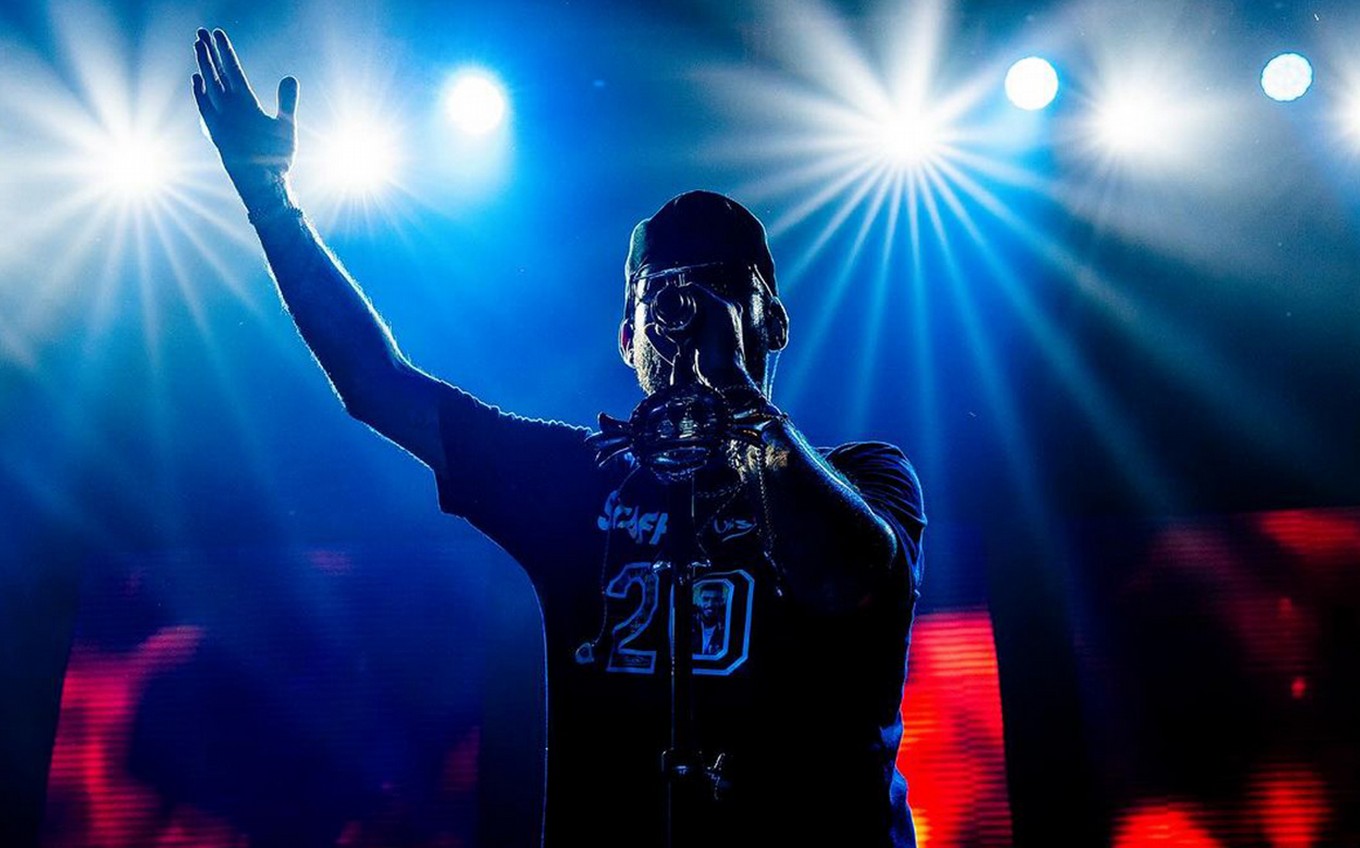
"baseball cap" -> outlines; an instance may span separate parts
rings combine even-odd
[[[751,266],[757,269],[773,293],[777,294],[773,260],[763,225],[750,211],[735,200],[714,192],[697,190],[681,194],[671,199],[649,218],[643,220],[633,229],[625,270],[626,281],[630,283],[640,272],[714,263]]]

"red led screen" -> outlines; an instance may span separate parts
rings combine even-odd
[[[1171,845],[1222,848],[1242,845],[1299,848],[1360,844],[1360,767],[1355,726],[1360,707],[1355,679],[1360,642],[1360,510],[1311,510],[1175,522],[1154,527],[1103,529],[1086,535],[1087,559],[1101,562],[1100,569],[1088,569],[1077,642],[1086,696],[1087,729],[1111,803],[1111,843],[1119,848]]]
[[[484,600],[506,587],[459,588],[446,567],[424,569],[330,552],[268,559],[237,581],[248,557],[229,563],[125,561],[107,569],[86,596],[66,678],[50,778],[44,842],[50,846],[247,845],[293,838],[293,844],[476,846],[479,786],[487,779],[489,726],[483,719],[484,649],[505,621],[490,622]],[[1088,760],[1096,808],[1071,813],[1098,817],[1111,845],[1302,848],[1360,844],[1360,771],[1355,716],[1360,715],[1360,510],[1311,510],[1164,522],[1110,522],[1072,527],[1071,649],[1076,661],[1080,725],[1059,741]],[[1030,810],[1008,804],[1002,710],[1006,663],[1041,662],[1035,656],[997,654],[988,610],[967,606],[922,614],[914,632],[900,757],[923,846],[1007,846]],[[534,657],[493,657],[498,678],[521,666],[532,679]],[[1025,633],[1008,633],[1003,645],[1025,647]],[[944,557],[931,561],[937,576],[952,565]],[[1037,797],[1060,811],[1063,799]]]
[[[87,593],[80,630],[69,660],[49,781],[44,845],[137,848],[144,846],[243,846],[295,836],[295,844],[455,846],[477,844],[480,657],[466,657],[488,641],[475,604],[439,583],[393,589],[389,571],[380,585],[366,580],[364,564],[333,551],[275,564],[281,572],[303,568],[313,603],[326,607],[309,621],[282,603],[271,607],[266,586],[244,599],[219,587],[186,601],[183,588],[223,569],[151,562],[120,563]],[[997,663],[988,613],[978,609],[929,613],[916,621],[900,757],[923,846],[1010,844]],[[378,588],[440,598],[423,621],[399,599],[374,595]],[[431,746],[442,746],[427,762],[394,759],[392,748]],[[195,623],[162,621],[166,604],[203,610]],[[376,604],[406,619],[407,633],[393,635],[390,621],[362,613]],[[446,676],[444,700],[426,698],[422,688]],[[415,668],[461,651],[465,658],[439,668]],[[299,643],[277,635],[298,628],[308,633]],[[182,578],[163,582],[165,567]],[[390,699],[415,701],[395,710]],[[337,693],[358,703],[338,703]]]
[[[914,627],[909,677],[903,709],[904,735],[897,763],[908,782],[919,846],[1005,846],[1011,844],[1010,812],[1006,792],[1002,715],[997,660],[990,620],[985,610],[933,613],[920,618]]]

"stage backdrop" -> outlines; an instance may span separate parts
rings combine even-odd
[[[1074,637],[1082,687],[1085,741],[1109,806],[1110,843],[1118,848],[1173,844],[1190,848],[1265,846],[1272,848],[1360,845],[1360,760],[1356,726],[1360,710],[1360,619],[1360,510],[1318,509],[1163,522],[1087,524],[1076,534],[1083,584],[1072,587],[1078,603]]]
[[[92,562],[66,680],[49,788],[47,846],[486,845],[531,838],[536,812],[542,688],[537,609],[525,579],[491,547],[471,543],[465,549],[229,551],[127,556]],[[1083,721],[1068,741],[1087,757],[1111,846],[1290,847],[1360,844],[1356,732],[1360,591],[1360,510],[1312,510],[1155,522],[1087,521],[1070,529],[1072,641]],[[943,530],[928,555],[926,599],[914,639],[900,764],[909,781],[922,846],[1000,846],[1012,843],[997,655],[985,593],[968,575],[985,573],[977,540]],[[1047,662],[1045,657],[1017,655],[1002,662]]]
[[[384,846],[458,846],[531,844],[541,808],[542,650],[538,609],[526,579],[500,552],[474,538],[465,547],[439,550],[219,550],[110,557],[91,563],[65,681],[44,826],[46,846]],[[977,544],[941,533],[928,569],[938,564],[937,586],[916,625],[900,766],[907,777],[922,845],[1010,845],[997,662],[989,614],[978,580]]]

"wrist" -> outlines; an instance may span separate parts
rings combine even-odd
[[[242,201],[252,218],[283,208],[295,206],[287,176],[283,173],[265,169],[257,169],[229,174]]]
[[[742,392],[751,391],[762,394],[759,386],[741,364],[734,362],[729,367],[704,369],[700,367],[700,376],[703,382],[716,391],[725,395],[729,392]]]
[[[286,175],[279,173],[270,173],[265,175],[259,175],[237,182],[237,190],[246,208],[248,220],[258,231],[278,221],[287,220],[295,222],[302,219],[303,213],[294,200]]]
[[[760,389],[750,378],[711,387],[724,399],[731,410],[742,410],[754,407],[760,407],[772,404]]]
[[[722,398],[733,421],[745,428],[761,434],[771,423],[787,419],[785,413],[772,403],[769,399],[748,377],[746,383],[714,389]]]

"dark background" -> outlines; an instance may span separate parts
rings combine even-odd
[[[290,8],[19,3],[0,11],[0,352],[0,746],[4,829],[20,844],[38,831],[62,680],[83,578],[111,557],[339,548],[465,550],[471,531],[437,513],[427,471],[344,416],[276,301],[247,225],[197,128],[188,87],[193,26],[227,26],[267,103],[282,73],[302,78],[301,122],[317,131],[349,100],[363,100],[401,125],[409,156],[400,190],[364,207],[330,198],[304,137],[297,182],[303,203],[419,365],[513,411],[586,423],[601,409],[622,415],[639,395],[613,349],[627,231],[674,193],[699,186],[730,192],[767,221],[794,332],[775,396],[815,443],[879,437],[902,445],[921,471],[934,535],[980,540],[981,557],[932,556],[926,610],[989,604],[996,633],[1015,841],[1103,843],[1127,791],[1110,783],[1103,720],[1092,720],[1082,621],[1133,627],[1145,664],[1214,630],[1211,592],[1169,624],[1159,603],[1126,608],[1117,581],[1141,563],[1138,526],[1360,503],[1356,148],[1338,140],[1333,117],[1354,93],[1347,49],[1360,35],[1350,3],[938,3],[894,9],[871,3],[554,3],[448,4],[397,2]],[[923,210],[917,244],[908,237],[904,194],[874,206],[817,142],[842,128],[808,105],[854,101],[852,59],[883,72],[922,52],[919,34],[935,33],[934,96],[985,85],[965,116],[979,130],[957,144],[978,158],[953,160],[984,194],[955,187],[963,214],[942,202],[938,230]],[[1174,164],[1140,171],[1091,158],[1079,130],[1105,79],[1125,67],[1163,81],[1163,96],[1205,119]],[[80,194],[82,145],[123,110],[177,139],[178,189],[150,211]],[[468,60],[493,68],[505,81],[514,111],[501,148],[483,164],[430,115],[445,73]],[[1065,88],[1050,111],[1020,119],[999,94],[1006,65],[1034,51],[1058,64]],[[1256,87],[1261,65],[1283,48],[1308,52],[1318,69],[1314,90],[1294,105],[1269,102]],[[248,569],[223,572],[247,610],[290,596],[312,608],[295,569],[267,579]],[[1254,729],[1209,710],[1185,725],[1151,715],[1120,726],[1177,743],[1217,726],[1231,739]],[[1151,676],[1158,687],[1198,680],[1224,694],[1238,685],[1201,674],[1223,657],[1211,651]],[[463,557],[473,581],[511,570],[480,549]],[[1155,756],[1136,786],[1158,785],[1185,764]],[[1345,631],[1323,628],[1318,655],[1334,666]],[[1353,732],[1327,721],[1332,749],[1354,751]],[[1281,553],[1256,567],[1280,581],[1294,562]],[[1259,551],[1250,517],[1237,517],[1237,544]],[[1228,588],[1241,575],[1212,569],[1201,579]],[[1249,766],[1225,762],[1217,792]],[[410,596],[401,577],[392,578],[389,603]],[[1091,542],[1091,526],[1121,528]]]

